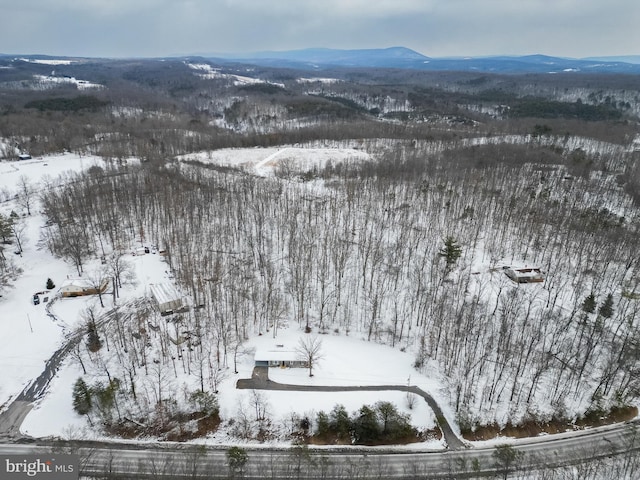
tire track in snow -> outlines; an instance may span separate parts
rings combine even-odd
[[[274,159],[290,148],[283,148],[273,153],[262,160],[255,165],[254,168],[256,174],[263,177],[268,175],[268,170],[267,165]]]

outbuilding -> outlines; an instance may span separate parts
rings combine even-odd
[[[540,268],[532,267],[525,267],[519,268],[513,267],[509,267],[504,269],[504,273],[512,280],[517,283],[537,283],[544,282],[545,277],[543,273]]]
[[[158,284],[151,284],[150,289],[151,295],[157,307],[161,314],[168,314],[180,309],[183,305],[182,297],[173,285],[169,283],[162,283]]]
[[[102,294],[105,291],[108,285],[108,278],[103,279],[99,286],[83,278],[72,278],[64,281],[60,288],[60,293],[62,297],[71,297]]]

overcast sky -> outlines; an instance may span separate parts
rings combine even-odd
[[[115,57],[160,56],[201,53],[241,53],[268,50],[285,50],[318,47],[350,49],[404,46],[433,57],[537,53],[571,57],[640,54],[640,1],[634,0],[0,0],[0,53]]]

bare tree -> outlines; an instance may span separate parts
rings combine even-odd
[[[11,219],[10,228],[11,232],[16,240],[17,246],[18,248],[15,253],[22,255],[23,248],[23,244],[26,239],[26,225],[23,220],[12,212],[10,219]]]
[[[28,176],[23,175],[19,178],[19,182],[18,184],[19,188],[17,196],[18,203],[25,209],[27,210],[27,214],[31,216],[31,209],[36,191],[32,184],[30,182]]]
[[[296,348],[296,352],[299,359],[305,361],[309,370],[309,377],[313,376],[312,369],[315,364],[324,357],[321,351],[322,346],[322,342],[320,338],[316,336],[301,338]]]

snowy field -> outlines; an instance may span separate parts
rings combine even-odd
[[[223,149],[179,156],[178,160],[192,161],[239,168],[251,171],[262,176],[269,175],[275,167],[289,161],[293,167],[301,171],[314,168],[322,168],[330,162],[334,164],[353,161],[360,161],[369,160],[370,156],[367,152],[350,148],[309,148],[291,147],[279,148]]]
[[[33,305],[33,293],[44,292],[47,278],[54,280],[56,288],[39,296],[52,298],[63,281],[68,277],[78,276],[74,266],[54,257],[38,244],[41,229],[45,228],[45,220],[36,205],[31,216],[23,217],[28,229],[21,256],[10,253],[12,260],[23,272],[12,287],[4,291],[0,300],[0,336],[7,341],[0,353],[0,408],[4,408],[28,383],[42,372],[45,362],[64,342],[65,335],[82,325],[82,313],[89,307],[97,308],[98,313],[108,311],[113,305],[111,295],[104,296],[105,308],[101,309],[97,299],[92,297],[59,299],[50,307],[54,318],[47,315],[44,304]],[[438,392],[443,386],[434,369],[429,377],[417,373],[412,367],[413,355],[354,337],[332,334],[322,336],[322,358],[314,369],[314,376],[310,378],[307,369],[270,369],[271,379],[280,383],[322,385],[417,385],[433,395],[442,406],[451,422],[454,416]],[[391,401],[403,412],[410,414],[412,423],[419,429],[435,428],[434,414],[422,399],[417,399],[412,410],[407,407],[407,394],[400,392],[346,392],[340,393],[272,392],[263,393],[269,416],[278,424],[295,414],[312,418],[321,410],[328,412],[337,404],[343,404],[349,412],[354,412],[364,404],[371,405],[378,401]],[[65,437],[94,436],[85,419],[73,412],[71,398],[72,385],[82,373],[80,365],[68,358],[50,385],[49,393],[34,407],[22,426],[23,432],[33,436],[56,436]],[[367,154],[357,150],[343,149],[274,149],[226,150],[198,155],[198,160],[245,167],[259,174],[267,174],[278,159],[291,158],[307,165],[317,165],[354,158],[367,159]],[[299,339],[305,335],[297,325],[279,329],[275,338],[269,333],[249,340],[239,358],[238,375],[229,370],[218,395],[223,422],[234,417],[240,408],[250,408],[251,391],[235,389],[236,380],[252,376],[255,349],[267,349],[279,343],[294,349]],[[39,190],[44,183],[55,185],[57,176],[67,171],[76,171],[103,164],[99,158],[68,154],[18,162],[0,162],[0,188],[5,193],[17,191],[18,182],[25,176]],[[167,267],[159,255],[126,255],[135,272],[136,279],[121,290],[120,306],[128,300],[147,296],[149,283],[168,279]],[[218,443],[233,441],[223,429],[204,441]],[[6,215],[20,207],[11,200],[0,204],[0,210]],[[85,265],[85,273],[100,268],[100,261],[96,257]],[[429,442],[428,448],[442,448],[442,442]],[[173,384],[182,385],[179,377]]]

